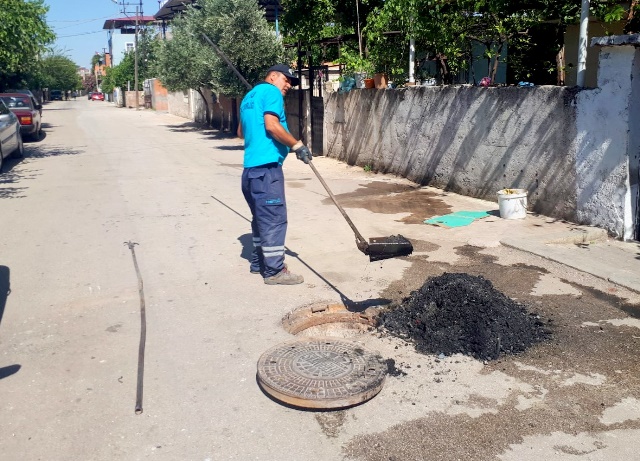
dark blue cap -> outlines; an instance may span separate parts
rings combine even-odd
[[[290,79],[292,86],[297,86],[300,82],[299,78],[295,76],[294,71],[288,66],[284,64],[278,64],[271,67],[267,70],[267,74],[272,71],[280,72]]]

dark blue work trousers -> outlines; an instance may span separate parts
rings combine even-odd
[[[284,266],[285,241],[287,226],[287,211],[285,197],[283,167],[277,163],[266,165],[244,169],[242,176],[242,192],[250,208],[252,215],[251,225],[253,238],[253,249],[250,268],[252,272],[261,272],[264,277],[270,277],[280,272]]]

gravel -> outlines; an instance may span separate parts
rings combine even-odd
[[[391,334],[413,342],[418,352],[428,354],[450,355],[458,353],[469,355],[480,360],[493,360],[504,354],[516,354],[524,351],[533,345],[547,339],[550,335],[539,316],[528,311],[526,307],[512,300],[494,288],[491,282],[480,276],[474,276],[463,273],[445,273],[440,276],[428,279],[420,289],[414,291],[395,308],[382,314],[379,319],[379,327]]]

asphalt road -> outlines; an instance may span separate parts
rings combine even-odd
[[[293,158],[285,163],[289,212],[288,263],[291,270],[303,274],[306,282],[297,286],[268,286],[249,272],[249,212],[240,192],[242,150],[238,140],[195,128],[181,118],[150,111],[137,111],[82,99],[49,103],[44,107],[44,140],[26,144],[26,158],[9,161],[0,181],[0,452],[6,460],[341,460],[558,459],[636,459],[640,446],[640,385],[637,378],[638,320],[634,317],[638,295],[559,264],[498,245],[498,236],[517,233],[518,226],[556,226],[540,217],[514,224],[495,218],[456,231],[423,225],[421,210],[485,209],[494,205],[425,188],[415,191],[410,183],[319,157],[314,162],[365,236],[405,235],[413,240],[417,250],[413,257],[371,263],[356,249],[353,235],[309,169]],[[363,405],[339,412],[307,412],[285,407],[266,397],[256,384],[256,362],[264,350],[292,338],[280,321],[291,310],[314,303],[341,302],[362,307],[400,300],[429,277],[447,271],[462,271],[485,276],[508,295],[538,308],[540,316],[551,321],[555,340],[521,355],[486,364],[461,355],[440,359],[415,353],[407,343],[372,332],[355,334],[337,329],[327,333],[348,336],[394,359],[405,375],[389,376],[381,393]],[[134,242],[147,307],[147,337],[143,413],[134,414],[140,321],[138,283],[128,242]]]

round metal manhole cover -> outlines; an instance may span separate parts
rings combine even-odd
[[[264,391],[273,397],[288,404],[305,408],[342,408],[358,404],[372,398],[381,390],[386,376],[387,366],[379,354],[368,350],[355,342],[334,338],[320,338],[316,337],[294,340],[274,347],[266,351],[259,359],[257,370],[258,381]]]

